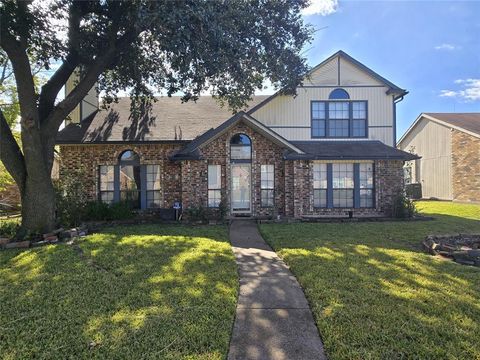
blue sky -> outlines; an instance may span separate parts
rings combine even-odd
[[[318,30],[311,45],[305,50],[309,65],[314,66],[338,50],[344,51],[392,82],[401,87],[407,89],[409,93],[402,102],[397,105],[397,137],[398,139],[421,112],[480,112],[480,1],[463,2],[459,1],[354,1],[314,0],[308,12],[317,14],[305,15],[305,20],[315,26]]]

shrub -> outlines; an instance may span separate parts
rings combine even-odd
[[[404,193],[399,193],[395,198],[393,204],[392,215],[396,218],[410,218],[417,214],[417,210],[414,202],[410,199],[406,197]]]
[[[61,225],[68,226],[78,226],[83,219],[88,201],[88,194],[86,190],[88,187],[85,180],[84,172],[82,169],[73,171],[67,173],[63,173],[60,179],[55,182],[56,198],[57,220]]]
[[[227,206],[224,200],[221,200],[220,204],[219,205],[218,212],[219,210],[219,219],[222,221],[224,221],[226,217],[228,210]]]
[[[133,213],[130,206],[127,202],[120,202],[114,203],[110,205],[106,203],[98,201],[87,202],[84,219],[87,220],[99,221],[114,220],[121,220],[128,219],[133,217]]]
[[[15,237],[20,226],[20,223],[18,219],[9,219],[3,220],[4,219],[0,220],[0,236],[5,237],[11,238]]]
[[[188,219],[192,221],[206,221],[208,217],[207,211],[203,205],[198,205],[200,206],[195,206],[187,208],[185,211],[186,214]]]

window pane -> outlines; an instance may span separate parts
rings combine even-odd
[[[354,189],[354,178],[353,163],[335,163],[332,165],[333,185],[333,189]]]
[[[341,208],[349,207],[353,207],[353,201],[354,191],[352,190],[338,190],[334,189],[333,192],[333,206],[336,207],[343,207]]]
[[[146,174],[147,178],[146,180],[147,190],[160,190],[160,166],[158,165],[147,165],[146,168]]]
[[[360,186],[358,186],[362,189],[372,189],[373,187],[373,163],[361,163],[359,167],[360,174]]]
[[[313,119],[312,122],[312,136],[317,137],[325,137],[326,133],[325,131],[325,127],[326,121],[324,120],[319,120]]]
[[[150,208],[157,208],[161,207],[161,193],[162,192],[154,190],[156,191],[147,191],[147,207]]]
[[[230,155],[231,159],[250,159],[251,157],[251,146],[247,145],[231,145],[231,153]]]
[[[261,189],[274,189],[274,165],[261,165]]]
[[[208,207],[218,207],[221,201],[221,190],[208,190]]]
[[[265,207],[273,207],[274,205],[274,190],[266,189],[262,189],[261,192],[261,205]]]
[[[323,102],[312,102],[312,119],[325,119],[325,103]]]
[[[128,202],[131,206],[131,207],[135,209],[139,209],[140,207],[140,191],[134,190],[122,190],[124,191],[120,191],[120,200],[123,201]]]
[[[314,207],[319,207],[323,208],[327,207],[327,190],[325,189],[315,189],[314,192]]]
[[[365,137],[366,135],[366,121],[364,120],[353,120],[353,136],[358,137]]]
[[[362,102],[353,102],[352,105],[352,113],[353,119],[366,119],[366,102]]]
[[[103,191],[113,191],[114,189],[114,166],[101,166],[99,167],[100,177],[100,190]]]
[[[361,189],[360,192],[360,207],[373,207],[373,190],[367,189]]]
[[[211,189],[221,189],[221,165],[208,165],[208,188]]]
[[[316,189],[322,188],[325,189],[327,188],[327,164],[314,164],[313,167],[313,182],[314,180],[313,187]]]
[[[348,137],[349,135],[349,120],[330,120],[329,123],[329,136],[334,137]]]
[[[330,102],[329,105],[329,118],[332,119],[349,119],[349,103],[347,102]]]
[[[109,204],[113,203],[114,197],[114,192],[112,191],[103,191],[100,193],[100,197],[101,201]]]
[[[140,175],[140,166],[124,165],[120,165],[120,190],[140,190],[141,186]]]

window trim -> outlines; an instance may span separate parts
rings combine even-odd
[[[218,164],[208,164],[207,167],[207,207],[210,208],[217,209],[220,207],[220,203],[222,200],[222,165]],[[219,187],[212,188],[210,187],[209,176],[209,169],[212,165],[213,166],[217,167],[217,171],[219,168],[220,180]],[[215,192],[219,192],[220,196],[220,201],[218,205],[214,206],[210,206],[210,196],[209,196],[211,191],[217,193]]]
[[[369,139],[369,119],[368,104],[368,100],[354,100],[350,99],[334,100],[310,100],[310,129],[312,139],[349,139],[353,138],[360,139]],[[329,104],[336,102],[348,102],[349,111],[349,118],[343,120],[348,120],[349,124],[349,132],[348,136],[329,136],[329,124],[330,120],[342,120],[340,119],[329,119]],[[365,136],[353,136],[353,109],[352,102],[361,102],[365,103],[366,118],[365,121]],[[313,103],[321,103],[325,103],[325,119],[319,119],[313,118]],[[325,120],[325,136],[318,136],[314,135],[313,130],[313,120]]]
[[[274,208],[275,206],[275,197],[276,193],[275,189],[276,185],[275,176],[275,168],[276,168],[274,164],[260,164],[260,206],[263,208]],[[262,185],[262,166],[272,166],[273,168],[273,173],[272,171],[273,177],[273,187],[269,188],[263,188]],[[271,205],[265,205],[264,206],[262,198],[263,199],[262,195],[263,191],[272,191],[273,193],[273,204]]]

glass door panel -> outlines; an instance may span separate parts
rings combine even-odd
[[[251,164],[231,164],[231,169],[232,187],[231,196],[232,212],[251,212]]]

